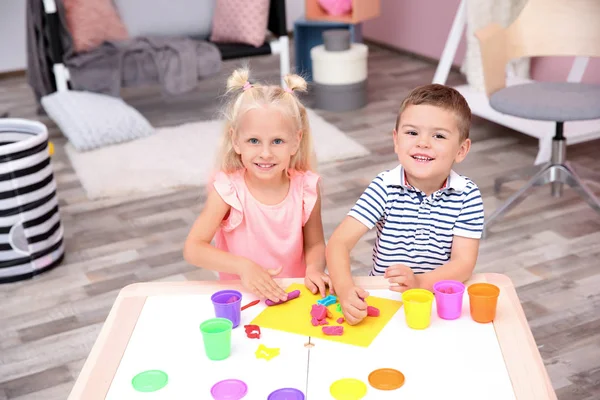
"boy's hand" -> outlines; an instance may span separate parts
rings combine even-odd
[[[411,268],[407,266],[401,264],[397,264],[391,266],[387,268],[383,277],[387,278],[390,284],[390,290],[399,292],[403,292],[409,289],[418,288],[419,286],[418,280]]]
[[[285,301],[287,300],[287,293],[274,281],[272,277],[282,272],[283,267],[273,270],[266,270],[255,263],[251,263],[248,265],[244,265],[239,273],[243,286],[261,299],[268,299],[274,302]]]
[[[331,294],[334,294],[334,289],[332,285],[330,277],[326,274],[314,268],[308,267],[306,273],[304,280],[305,286],[315,295],[318,291],[321,295],[321,297],[325,297],[327,288],[328,287]]]
[[[346,322],[351,325],[355,325],[362,321],[367,315],[367,304],[364,300],[369,296],[369,293],[362,289],[356,286],[352,286],[344,291],[339,297],[342,311]]]

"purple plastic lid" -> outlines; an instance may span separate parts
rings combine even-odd
[[[216,383],[211,389],[211,394],[215,400],[240,400],[246,395],[247,391],[247,385],[243,381],[235,379],[227,379]]]
[[[304,400],[305,398],[304,394],[300,390],[293,388],[283,388],[277,390],[273,392],[269,395],[267,400]]]

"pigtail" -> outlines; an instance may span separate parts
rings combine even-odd
[[[228,93],[240,91],[249,85],[249,68],[240,68],[233,71],[229,78],[228,77],[226,88]]]
[[[286,89],[289,89],[289,92],[293,92],[297,91],[306,92],[307,88],[307,84],[306,80],[299,75],[295,74],[289,74],[284,77],[284,81],[286,85]]]
[[[216,160],[216,166],[217,170],[229,173],[237,170],[243,167],[240,157],[235,151],[233,145],[233,133],[236,128],[236,122],[239,114],[239,110],[246,90],[253,86],[249,81],[250,72],[248,68],[239,68],[234,70],[227,80],[226,87],[226,94],[236,93],[236,94],[224,110],[224,122],[222,138],[220,148]]]
[[[289,74],[284,77],[284,81],[286,85],[283,92],[295,96],[290,100],[298,120],[298,126],[302,132],[302,136],[298,151],[292,158],[290,168],[302,171],[314,170],[316,163],[316,158],[313,147],[310,126],[306,108],[304,106],[294,94],[296,91],[306,92],[308,86],[306,80],[298,74]]]

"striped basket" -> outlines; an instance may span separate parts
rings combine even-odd
[[[56,188],[48,147],[48,133],[46,127],[38,122],[19,119],[0,119],[0,283],[11,282],[30,278],[54,267],[61,262],[64,254],[63,229],[60,218]]]

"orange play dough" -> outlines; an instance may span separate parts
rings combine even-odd
[[[372,372],[371,373],[368,378],[370,384],[375,388],[381,390],[394,390],[400,388],[404,383],[405,379],[404,375],[400,372],[394,369],[386,368],[382,368],[384,369],[379,369]]]

